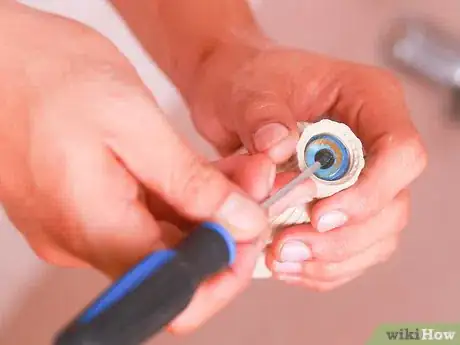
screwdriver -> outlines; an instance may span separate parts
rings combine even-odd
[[[236,244],[228,231],[218,223],[204,222],[191,232],[189,236],[174,249],[157,251],[149,255],[125,274],[99,296],[56,336],[54,345],[139,345],[160,331],[166,326],[187,307],[200,283],[233,264],[236,256]],[[327,162],[317,161],[263,202],[260,206],[266,209],[282,198],[298,185],[310,177]]]

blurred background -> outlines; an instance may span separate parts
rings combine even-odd
[[[460,272],[457,267],[460,262],[457,196],[460,192],[460,184],[455,182],[460,166],[460,156],[456,150],[460,145],[460,97],[453,86],[460,83],[460,55],[460,43],[460,8],[460,2],[456,0],[282,0],[253,0],[252,4],[260,22],[270,34],[282,43],[350,60],[392,68],[401,77],[414,120],[427,145],[430,161],[424,174],[413,186],[413,208],[412,217],[399,250],[389,262],[371,270],[363,277],[333,292],[318,294],[272,281],[255,281],[250,288],[231,305],[195,334],[180,339],[164,334],[150,343],[163,345],[217,343],[221,345],[258,343],[277,345],[281,343],[325,345],[363,345],[376,326],[383,322],[418,321],[445,322],[460,321]],[[83,270],[63,270],[39,262],[0,210],[0,345],[49,345],[54,332],[105,286],[108,282],[95,272]],[[196,135],[188,118],[187,111],[174,89],[148,58],[109,5],[103,0],[29,0],[21,2],[85,22],[110,38],[131,60],[146,83],[152,90],[176,127],[198,149],[212,156],[213,152],[205,142]],[[387,35],[395,20],[407,17],[427,20],[444,33],[428,39],[425,27],[410,26],[406,33],[398,29],[400,41],[388,41]]]

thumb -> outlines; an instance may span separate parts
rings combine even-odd
[[[129,103],[131,116],[124,121],[111,121],[112,130],[115,135],[111,135],[107,140],[111,148],[136,178],[153,193],[157,195],[170,205],[180,214],[192,221],[214,220],[228,227],[236,241],[247,241],[258,237],[264,230],[268,229],[268,222],[266,214],[258,204],[249,197],[228,179],[211,164],[193,152],[176,134],[154,103],[150,98],[143,98]]]
[[[294,116],[288,106],[282,101],[271,95],[264,95],[256,96],[252,95],[251,99],[241,102],[234,126],[235,131],[237,132],[246,148],[253,153],[265,153],[276,163],[281,163],[287,160],[294,152],[298,139],[297,124]]]

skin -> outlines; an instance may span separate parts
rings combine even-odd
[[[245,0],[138,0],[112,0],[114,5],[155,61],[177,87],[190,107],[196,129],[227,158],[210,164],[189,149],[175,133],[131,65],[107,40],[88,28],[69,20],[30,9],[13,1],[3,1],[0,6],[1,61],[0,104],[0,198],[9,216],[39,256],[50,263],[71,267],[91,266],[115,278],[153,249],[173,245],[194,222],[211,219],[227,225],[239,245],[237,262],[231,269],[203,284],[189,307],[169,326],[170,332],[181,333],[194,330],[230,301],[249,282],[255,260],[268,233],[267,215],[255,204],[290,178],[287,174],[275,177],[275,164],[285,161],[294,151],[297,138],[295,121],[316,121],[326,112],[331,118],[348,124],[364,144],[368,158],[361,178],[352,188],[315,203],[311,210],[313,224],[293,227],[277,235],[266,259],[278,279],[324,292],[350,281],[374,265],[386,260],[396,248],[400,232],[407,223],[409,212],[408,185],[424,171],[426,154],[418,134],[410,119],[400,85],[388,72],[281,46],[268,39],[257,26]],[[295,204],[315,195],[314,184],[307,182],[286,200],[285,204]],[[229,155],[243,144],[253,155],[240,157]]]
[[[301,50],[284,47],[270,40],[257,25],[246,2],[242,0],[197,0],[193,1],[173,0],[140,0],[134,5],[128,0],[111,1],[152,57],[178,87],[190,107],[192,118],[198,131],[224,155],[230,154],[243,145],[252,153],[263,153],[275,163],[281,163],[293,154],[298,136],[295,127],[297,121],[317,121],[326,114],[334,120],[346,123],[362,141],[367,155],[366,166],[357,184],[347,190],[313,204],[311,208],[312,224],[292,227],[277,235],[269,251],[267,263],[276,278],[291,284],[297,284],[319,291],[327,291],[340,286],[354,279],[371,267],[388,259],[397,247],[399,235],[408,222],[410,205],[408,187],[423,171],[427,163],[427,156],[420,137],[410,118],[402,89],[397,79],[387,71],[374,67],[343,61]],[[277,208],[308,202],[315,194],[314,184],[308,183]],[[327,216],[340,212],[339,220],[324,222]],[[276,180],[275,189],[287,181],[285,176]],[[182,329],[179,320],[175,327]],[[297,250],[284,252],[289,247]]]

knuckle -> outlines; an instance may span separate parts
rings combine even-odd
[[[409,184],[417,178],[421,174],[428,164],[428,157],[427,152],[419,134],[411,127],[397,133],[387,133],[379,139],[379,145],[381,145],[382,152],[386,152],[392,157],[392,161],[397,162],[400,167],[398,170],[404,172],[403,174],[397,174],[398,178],[403,187]],[[362,170],[364,174],[366,169]]]
[[[143,94],[139,92],[140,86],[131,72],[111,61],[95,63],[88,62],[88,66],[76,67],[71,71],[62,74],[70,74],[65,75],[56,80],[47,81],[46,94],[40,95],[31,105],[35,115],[44,118],[50,118],[54,121],[63,121],[69,117],[62,118],[62,104],[67,103],[69,115],[76,119],[87,118],[93,121],[98,118],[107,118],[111,120],[117,117],[124,117],[128,114],[139,117],[139,112],[132,114],[133,104],[139,104]],[[96,113],[98,117],[94,117]]]
[[[421,136],[416,136],[418,137],[413,139],[413,143],[415,154],[417,158],[417,163],[418,173],[420,174],[426,167],[428,163],[428,154],[424,143],[420,137]]]
[[[31,248],[38,258],[45,262],[49,264],[55,265],[56,263],[55,256],[49,249],[46,245],[35,245],[31,244]]]
[[[78,55],[74,56],[73,55],[69,56],[72,64],[72,69],[65,73],[63,73],[63,78],[67,78],[71,77],[72,84],[83,85],[89,88],[93,86],[95,87],[101,84],[115,83],[128,80],[133,80],[134,76],[134,69],[125,58],[119,54],[115,54],[111,53],[91,59],[81,59]],[[64,84],[67,84],[65,79],[63,79]]]
[[[261,91],[256,87],[248,85],[242,87],[241,83],[237,83],[232,87],[231,100],[235,111],[239,113],[243,113],[248,111],[251,107],[255,107],[260,106]]]
[[[341,262],[349,257],[349,251],[350,245],[347,240],[342,237],[344,236],[338,236],[333,239],[330,239],[326,241],[315,244],[317,245],[313,249],[315,256],[320,260],[336,262]]]
[[[177,172],[171,182],[171,188],[175,191],[174,195],[180,195],[182,204],[186,205],[188,213],[193,214],[198,217],[207,217],[216,210],[223,197],[223,189],[225,189],[225,179],[221,178],[219,174],[215,171],[211,165],[205,164],[196,158],[191,158],[186,166],[186,171],[185,175],[181,170]]]
[[[196,159],[191,159],[188,168],[187,172],[184,177],[185,179],[183,183],[183,190],[186,196],[187,195],[195,196],[197,192],[201,189],[212,176],[211,169],[204,168],[201,163],[201,162]]]
[[[399,95],[400,98],[403,98],[404,90],[403,92],[403,87],[398,77],[391,71],[387,69],[379,67],[367,65],[358,65],[353,64],[353,68],[350,70],[363,80],[364,84],[368,86],[371,85],[373,90],[385,90],[386,95],[390,94],[394,97]]]
[[[254,127],[273,122],[274,120],[283,121],[287,121],[291,120],[290,116],[291,114],[288,108],[283,104],[277,100],[258,99],[248,104],[244,110],[241,125],[245,127],[254,128]],[[244,127],[240,127],[238,129],[240,130]]]
[[[426,167],[428,162],[428,156],[426,150],[422,141],[418,134],[414,133],[414,134],[404,139],[397,145],[400,156],[400,161],[404,166],[411,174],[410,178],[414,179],[419,176]]]
[[[31,247],[37,257],[41,260],[48,264],[55,266],[63,266],[62,257],[61,255],[57,255],[56,250],[45,244],[31,244]]]
[[[410,203],[411,197],[411,193],[409,189],[407,188],[405,188],[398,194],[396,198],[400,203],[404,205],[408,205]]]
[[[390,70],[378,67],[368,67],[367,71],[368,78],[373,80],[375,84],[380,88],[382,88],[394,95],[394,94],[398,94],[403,95],[403,87],[398,77]]]
[[[86,255],[86,251],[81,248],[79,240],[69,243],[64,241],[67,240],[55,236],[54,238],[48,238],[49,234],[40,234],[39,237],[27,238],[28,244],[36,256],[45,263],[55,266],[62,267],[83,267],[88,266],[88,263]]]

